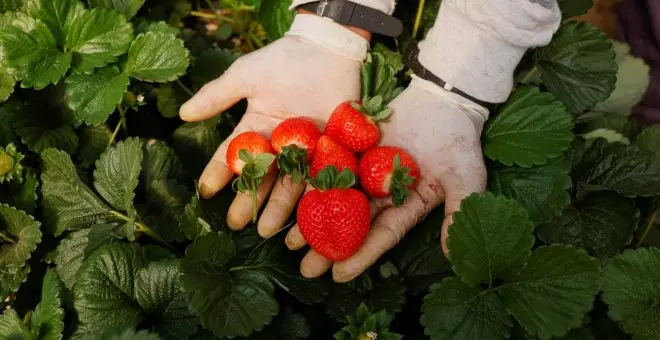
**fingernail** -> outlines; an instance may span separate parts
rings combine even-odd
[[[287,247],[291,250],[297,250],[301,248],[300,245],[301,242],[300,241],[296,239],[297,238],[290,233],[286,235],[285,242],[285,243]]]
[[[200,194],[203,198],[207,199],[210,198],[213,194],[212,189],[206,185],[204,184],[200,184],[199,189]]]

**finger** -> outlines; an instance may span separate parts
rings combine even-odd
[[[448,257],[449,255],[449,251],[447,245],[448,232],[450,227],[453,222],[453,213],[459,210],[461,201],[471,193],[465,193],[453,192],[449,191],[447,195],[445,203],[445,217],[443,223],[441,235],[441,240],[443,253]]]
[[[301,232],[298,224],[296,223],[287,234],[285,239],[285,243],[290,250],[296,250],[300,249],[306,245],[307,243],[304,238]],[[315,188],[309,183],[305,189],[305,193],[309,192]]]
[[[184,121],[191,122],[206,120],[229,108],[242,99],[249,97],[249,87],[246,81],[249,78],[243,73],[245,61],[237,60],[222,76],[204,85],[192,98],[182,105],[180,109],[180,116]]]
[[[305,256],[301,262],[300,270],[302,275],[306,278],[315,278],[321,276],[331,268],[332,262],[320,254],[313,250],[310,250]]]
[[[254,213],[253,202],[253,198],[250,192],[238,192],[229,209],[227,216],[227,223],[230,229],[235,230],[241,230],[251,222]],[[257,190],[257,210],[261,207],[265,199],[272,187],[277,177],[276,173],[273,172],[266,175],[263,179]]]
[[[266,238],[272,235],[282,228],[291,214],[297,202],[303,194],[305,190],[305,183],[297,183],[288,175],[283,178],[276,181],[267,204],[259,220],[258,227],[258,232],[261,237]]]
[[[348,259],[335,264],[333,270],[333,277],[336,282],[347,282],[353,279],[359,275],[365,270],[376,262],[379,257],[399,243],[406,233],[420,221],[430,212],[434,205],[437,206],[439,202],[432,203],[424,200],[417,192],[413,190],[407,200],[405,204],[399,207],[392,207],[385,210],[374,220],[373,226],[368,235],[364,243],[357,253],[352,256]]]

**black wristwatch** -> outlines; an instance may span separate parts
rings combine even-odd
[[[416,42],[410,42],[408,47],[404,53],[403,58],[404,64],[413,71],[415,75],[425,80],[432,82],[446,90],[461,96],[487,109],[491,112],[495,112],[499,104],[482,101],[464,92],[448,83],[437,76],[423,66],[418,60],[419,50]]]
[[[393,37],[397,37],[402,33],[403,27],[401,21],[378,10],[345,0],[324,0],[303,4],[297,7],[297,9],[303,9],[316,14],[319,16],[330,19],[340,24],[344,25],[357,27],[373,33]]]

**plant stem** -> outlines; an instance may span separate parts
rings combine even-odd
[[[138,222],[133,220],[127,216],[117,211],[111,210],[110,214],[125,222],[133,222],[136,227],[136,230],[145,234],[156,241],[163,246],[169,249],[174,252],[177,256],[181,256],[180,252],[166,241],[154,232],[146,225],[144,223]]]
[[[10,237],[5,234],[4,232],[0,231],[0,240],[8,242],[13,244],[17,244],[17,242]]]
[[[637,248],[641,246],[645,240],[653,226],[660,210],[660,205],[653,213],[651,216],[649,221],[646,226],[642,235],[638,241],[635,247]]]
[[[526,84],[530,82],[536,75],[538,71],[538,70],[537,66],[535,66],[527,72],[520,81],[521,83]]]
[[[115,141],[117,135],[122,125],[121,122],[118,122],[116,127],[106,147],[107,148],[111,146]]]
[[[182,83],[180,79],[177,79],[176,81],[179,86],[191,97],[195,96],[191,89],[186,86]]]
[[[240,266],[234,267],[229,269],[229,272],[243,270],[253,269],[263,267],[263,265],[254,265],[252,266]]]
[[[419,0],[418,8],[417,11],[413,27],[412,38],[414,40],[415,40],[421,24],[422,15],[424,10],[425,4],[425,0]]]
[[[216,19],[217,17],[217,15],[209,13],[207,13],[199,11],[192,11],[191,10],[190,15],[203,18],[210,19]]]
[[[120,104],[119,105],[118,103],[117,108],[120,114],[120,120],[121,124],[126,132],[127,132],[127,125],[125,117],[126,115],[126,111],[124,107]]]

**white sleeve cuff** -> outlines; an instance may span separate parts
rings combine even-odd
[[[349,0],[358,4],[375,9],[390,15],[392,14],[395,8],[395,0]],[[301,5],[319,0],[294,0],[292,4],[289,8],[290,11]]]
[[[311,14],[297,14],[289,30],[285,35],[294,36],[298,36],[316,43],[337,53],[345,57],[362,62],[366,57],[369,46],[369,42],[361,36],[345,27],[330,20]]]

